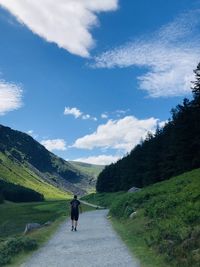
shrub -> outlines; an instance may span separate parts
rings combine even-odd
[[[12,257],[16,255],[20,252],[24,250],[25,251],[29,251],[33,250],[37,248],[37,242],[34,240],[30,238],[26,237],[18,237],[14,238],[10,238],[4,241],[0,242],[0,266],[10,263]]]

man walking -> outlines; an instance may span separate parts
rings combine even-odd
[[[76,195],[74,195],[74,199],[70,202],[71,208],[71,216],[72,226],[71,231],[77,231],[78,220],[79,216],[79,208],[81,212],[81,207],[80,203],[81,204],[79,200],[78,200]]]

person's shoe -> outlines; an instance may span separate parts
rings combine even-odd
[[[74,230],[77,231],[76,227],[75,226]]]
[[[74,227],[72,225],[71,231],[75,230],[74,229]]]

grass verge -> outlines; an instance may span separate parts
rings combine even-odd
[[[156,255],[158,254],[148,246],[143,238],[140,237],[145,234],[141,232],[145,229],[140,225],[146,223],[142,214],[133,222],[125,220],[118,220],[115,218],[111,218],[111,220],[113,227],[127,246],[134,257],[135,257],[140,260],[141,267],[171,267],[166,263],[164,258],[160,255]]]

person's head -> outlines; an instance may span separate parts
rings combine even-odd
[[[77,199],[77,195],[74,195],[74,199]]]

